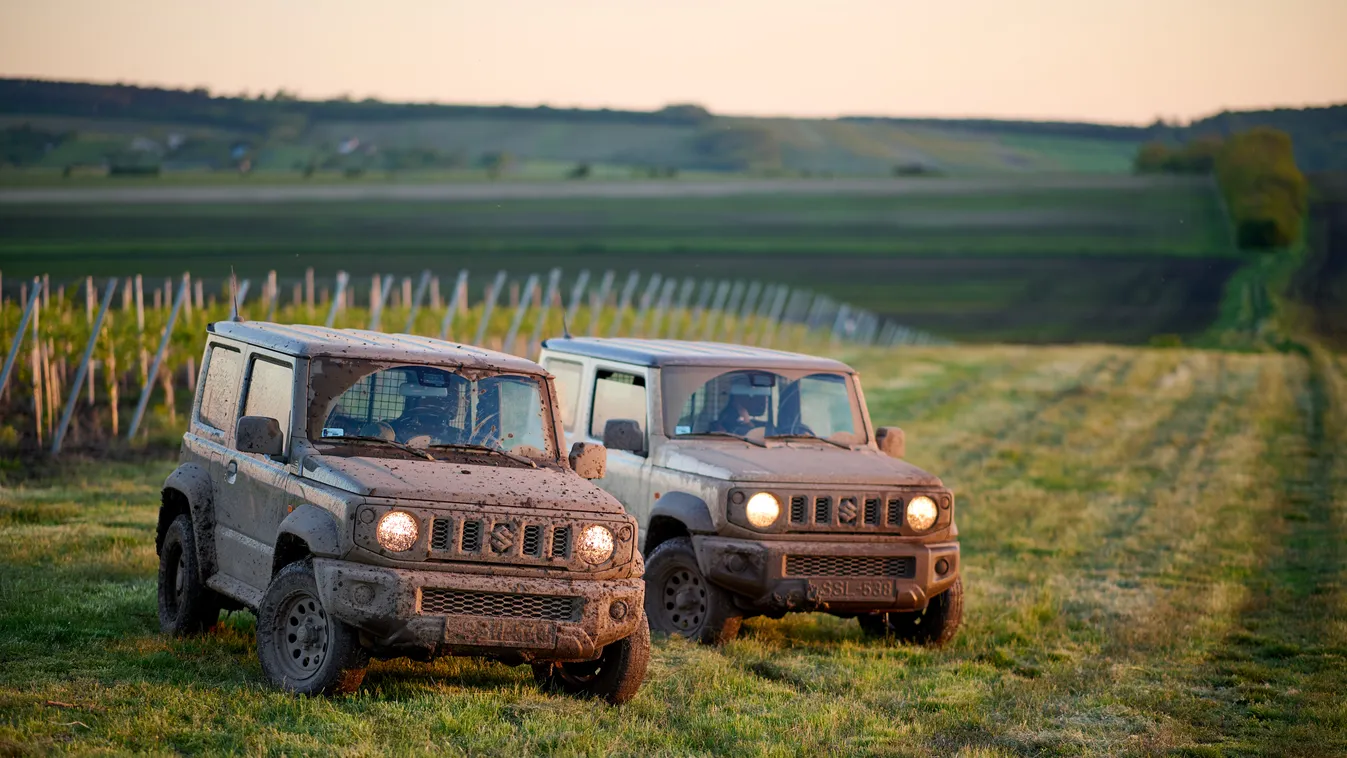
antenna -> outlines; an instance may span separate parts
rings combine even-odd
[[[238,285],[236,275],[232,264],[230,277],[232,308],[231,321],[236,322],[242,322],[243,320],[239,309],[238,298]]]
[[[563,310],[562,314],[563,330],[563,334],[564,338],[568,340],[572,338],[567,324],[565,311]]]

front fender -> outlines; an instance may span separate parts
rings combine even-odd
[[[342,554],[341,540],[337,522],[332,513],[317,506],[306,503],[295,508],[281,523],[278,532],[278,544],[285,535],[298,539],[307,545],[311,554],[316,557],[329,558],[340,558]]]

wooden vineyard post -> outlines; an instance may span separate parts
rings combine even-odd
[[[774,302],[763,326],[759,340],[759,344],[764,347],[770,347],[774,339],[786,306],[791,295],[790,288],[783,285],[778,287]]]
[[[540,302],[540,306],[532,334],[525,347],[526,357],[535,347],[540,344],[541,338],[553,301],[559,297],[559,289],[562,272],[560,268],[553,268],[549,273],[546,293]]]
[[[328,314],[325,321],[325,325],[328,329],[333,327],[338,313],[341,309],[345,296],[349,279],[349,275],[344,271],[337,271],[335,289],[331,301]]]
[[[514,315],[503,343],[503,351],[513,354],[518,354],[516,342],[519,328],[526,313],[530,309],[532,295],[538,286],[538,274],[530,274],[527,278],[523,293],[516,306]]]
[[[432,278],[432,273],[428,270],[424,270],[418,284],[414,295],[411,300],[409,313],[405,327],[403,331],[408,334],[412,334],[414,330],[416,318],[420,307],[425,297]],[[404,282],[409,282],[409,280],[404,280]]]
[[[643,338],[646,334],[647,322],[653,307],[663,276],[657,272],[652,274],[638,303],[638,311],[634,318],[631,330],[631,336]]]
[[[731,285],[728,280],[722,280],[716,287],[714,298],[706,314],[702,332],[702,341],[709,341],[713,339],[718,326],[718,319],[725,305],[726,298],[729,294]]]
[[[741,281],[735,281],[729,295],[729,299],[720,315],[720,319],[727,331],[727,338],[733,335],[728,330],[732,329],[733,325],[728,320],[734,317],[744,296],[745,284]],[[717,339],[720,332],[719,326],[713,335],[713,339]]]
[[[315,311],[315,273],[313,267],[307,267],[305,274],[305,298],[306,314],[305,321],[311,320]]]
[[[624,317],[630,307],[632,299],[639,284],[640,273],[634,270],[629,275],[621,294],[608,334],[609,338],[618,336]]]
[[[369,330],[374,331],[380,331],[384,303],[387,298],[392,286],[395,277],[391,274],[383,277],[381,287],[379,274],[374,274],[372,280]]]
[[[452,293],[443,318],[439,335],[440,339],[449,339],[452,332],[453,323],[459,310],[463,307],[466,294],[469,273],[467,269],[462,269],[458,274]]]
[[[0,374],[0,396],[4,393],[7,388],[8,381],[24,338],[28,325],[34,314],[39,300],[41,281],[35,277],[32,281],[32,289],[29,294],[21,316],[20,321]]]
[[[670,277],[665,280],[648,319],[643,328],[643,336],[650,338],[659,338],[664,317],[671,304],[677,282],[674,278]]]
[[[749,284],[747,292],[744,297],[741,308],[733,309],[738,311],[736,322],[727,335],[728,342],[740,342],[748,317],[753,313],[757,298],[761,291],[761,282],[754,281]]]
[[[696,287],[695,279],[689,277],[684,279],[680,288],[676,303],[668,321],[664,332],[667,339],[677,339],[678,335],[681,330],[682,324],[687,315],[689,305],[692,294]]]
[[[266,321],[274,321],[279,296],[276,271],[272,270],[268,272],[266,283]]]
[[[114,331],[110,321],[109,326],[104,332],[106,339],[106,357],[104,361],[104,376],[107,383],[110,412],[111,435],[114,439],[119,433],[119,377],[117,368]]]
[[[187,291],[188,282],[185,276],[181,282],[177,296],[174,300],[160,344],[149,370],[135,411],[128,429],[127,437],[128,441],[133,439],[143,419],[153,388],[154,382],[158,375],[160,367],[169,346],[173,329]]]
[[[602,312],[606,307],[616,276],[614,270],[606,270],[602,279],[598,290],[592,297],[590,314],[586,333],[591,336],[597,335],[600,325]]]
[[[576,317],[583,300],[585,291],[590,278],[590,270],[582,269],[579,273],[572,289],[569,303],[565,309],[563,322],[565,332],[574,326]]]
[[[242,320],[242,311],[250,286],[250,279],[245,279],[238,283],[236,292],[232,293],[230,307],[230,320]]]
[[[489,325],[492,312],[499,297],[505,286],[507,274],[503,269],[497,273],[493,282],[488,288],[482,312],[473,344],[481,346],[484,342]]]
[[[704,319],[716,286],[713,280],[703,280],[699,292],[696,304],[688,318],[687,333],[687,339],[697,339],[700,333],[699,329]]]
[[[90,364],[106,314],[116,290],[117,278],[110,278],[107,284],[96,319],[91,327],[90,336],[72,384],[70,394],[58,425],[52,439],[50,454],[54,456],[58,454],[78,400],[79,393],[86,376],[90,377],[89,389],[92,395],[92,376],[89,370]]]

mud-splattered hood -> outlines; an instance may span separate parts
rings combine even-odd
[[[909,463],[889,457],[869,448],[847,450],[815,443],[774,443],[765,448],[734,442],[695,442],[681,441],[664,446],[659,464],[676,471],[739,482],[845,484],[883,486],[940,486],[940,480],[935,476]]]
[[[569,471],[541,467],[536,469],[518,467],[473,465],[450,461],[434,461],[365,457],[311,456],[304,460],[303,475],[307,479],[371,498],[412,500],[603,513],[622,513],[622,506],[610,495]]]

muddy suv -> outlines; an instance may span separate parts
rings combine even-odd
[[[646,564],[646,612],[651,628],[715,644],[734,638],[744,617],[814,610],[857,619],[867,633],[938,645],[952,639],[962,619],[962,589],[953,495],[936,477],[904,461],[904,437],[900,428],[872,428],[856,371],[841,362],[798,354],[722,344],[648,340],[570,338],[545,341],[540,363],[556,378],[563,425],[572,439],[606,444],[609,468],[598,484],[618,498],[639,521]]]
[[[552,380],[537,364],[516,357],[421,337],[261,323],[228,323],[210,326],[189,430],[183,438],[180,464],[165,482],[157,532],[160,622],[165,632],[188,635],[214,626],[222,609],[253,609],[257,616],[257,647],[263,672],[277,686],[299,693],[344,692],[359,685],[368,657],[479,655],[531,666],[544,687],[621,702],[633,697],[643,679],[649,651],[636,523],[613,497],[585,480],[603,477],[606,453],[600,444],[577,444],[565,455]]]

